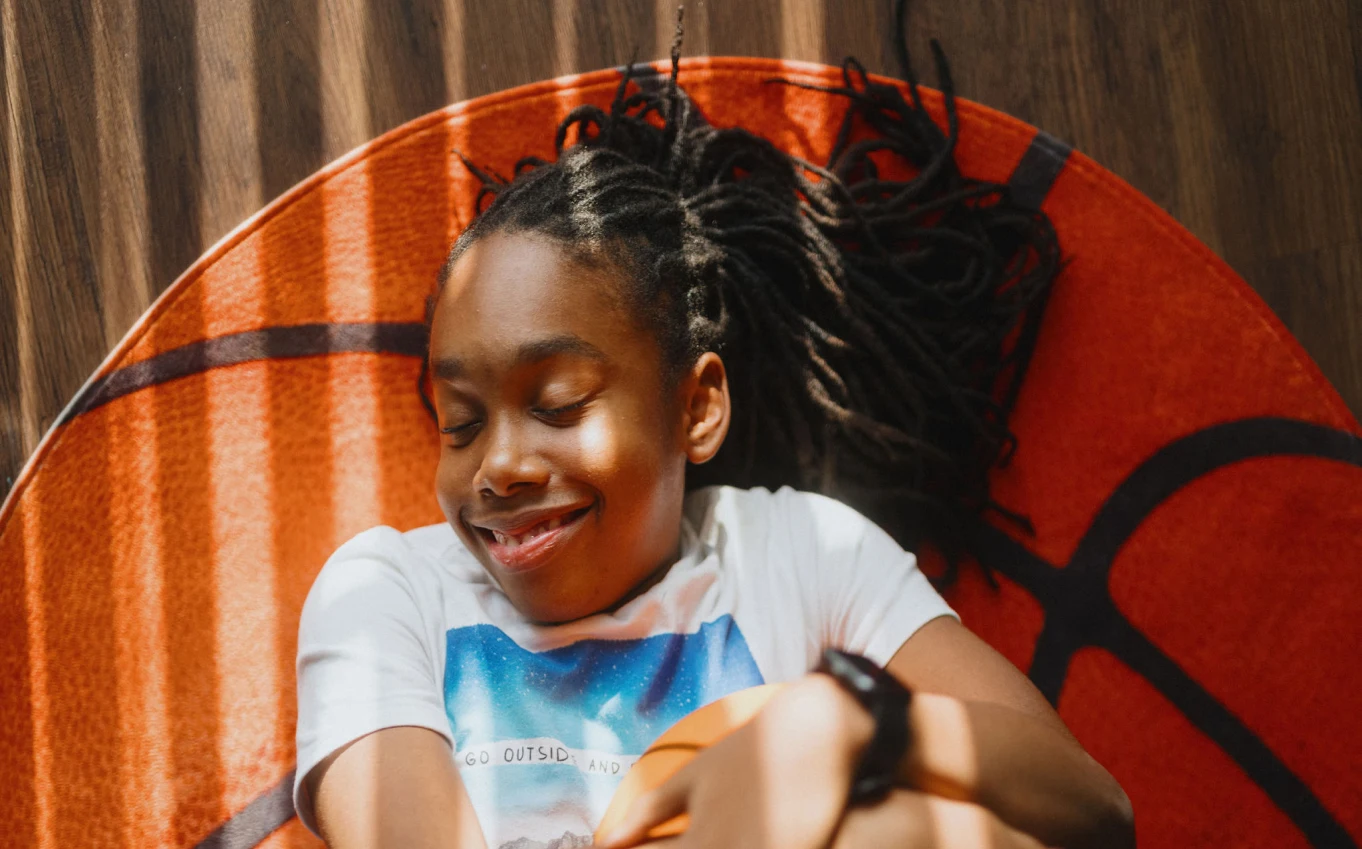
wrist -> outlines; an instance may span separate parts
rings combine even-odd
[[[868,658],[836,649],[827,649],[815,670],[826,676],[855,703],[872,728],[869,739],[859,747],[860,755],[853,774],[853,781],[849,794],[849,805],[863,805],[878,802],[900,781],[903,764],[913,740],[907,712],[912,702],[912,691],[889,672]]]
[[[915,698],[909,712],[910,724],[914,730],[916,745],[912,747],[903,767],[904,782],[912,788],[936,795],[961,801],[979,802],[973,789],[978,779],[978,754],[976,736],[972,730],[968,704],[962,700],[938,694],[922,693]]]
[[[834,738],[854,764],[859,762],[875,733],[875,720],[857,700],[829,675],[821,672],[815,672],[805,676],[804,683],[824,705],[825,710],[832,720],[828,726]]]

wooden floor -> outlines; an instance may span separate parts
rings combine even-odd
[[[662,56],[670,39],[673,0],[0,0],[3,105],[0,115],[0,495],[62,407],[153,299],[208,246],[289,186],[366,139],[449,102],[547,77]],[[1043,127],[1109,166],[1178,218],[1249,280],[1304,344],[1356,412],[1362,407],[1362,0],[912,0],[909,39],[925,71],[926,37],[939,36],[952,59],[958,92]],[[690,0],[685,51],[689,54],[746,54],[830,61],[855,53],[873,70],[893,73],[892,0]]]

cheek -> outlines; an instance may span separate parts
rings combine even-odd
[[[468,473],[465,467],[466,458],[442,445],[435,480],[436,498],[447,519],[458,526],[454,521],[467,484]]]
[[[598,482],[603,490],[632,493],[634,497],[644,496],[647,488],[657,483],[666,470],[667,452],[655,422],[643,421],[640,416],[626,414],[600,418],[583,424],[577,431],[574,442],[575,464],[584,475]]]
[[[629,450],[622,437],[622,428],[604,416],[587,421],[576,430],[573,448],[576,458],[576,464],[587,476],[600,481],[611,480],[630,465],[628,461]]]
[[[582,428],[576,444],[580,453],[576,462],[582,473],[605,497],[609,528],[609,546],[633,559],[639,557],[650,561],[661,554],[650,550],[654,542],[670,538],[670,530],[679,518],[684,489],[685,455],[678,450],[668,451],[669,446],[655,418],[644,420],[643,415],[657,415],[654,409],[638,415],[615,418],[613,423],[601,422]]]

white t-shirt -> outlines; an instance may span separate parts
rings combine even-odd
[[[381,728],[410,725],[430,728],[448,739],[490,849],[586,846],[623,774],[654,739],[684,715],[737,689],[800,678],[828,646],[854,651],[882,664],[926,621],[953,613],[918,568],[914,557],[857,511],[824,496],[794,491],[715,487],[692,492],[685,501],[681,557],[662,579],[618,610],[555,626],[534,625],[522,617],[446,524],[402,532],[383,526],[362,533],[337,550],[320,573],[303,608],[299,637],[296,807],[305,825],[315,830],[311,803],[301,781],[323,758],[351,741]]]

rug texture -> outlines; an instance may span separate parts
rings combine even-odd
[[[292,817],[295,640],[300,604],[327,555],[351,535],[379,523],[405,528],[442,521],[431,491],[438,440],[416,394],[424,302],[449,245],[467,223],[478,186],[454,151],[504,172],[527,152],[550,156],[554,125],[581,101],[608,106],[620,72],[608,70],[526,86],[453,106],[405,125],[315,174],[215,246],[164,294],[84,387],[26,467],[0,514],[0,833],[12,847],[317,846]],[[1053,137],[990,109],[961,101],[958,161],[965,175],[1011,184],[1015,198],[1048,212],[1068,263],[1055,288],[1013,420],[1021,447],[992,481],[997,501],[1033,520],[1034,537],[1000,525],[979,527],[981,558],[998,576],[996,590],[971,566],[947,595],[966,623],[1031,676],[1084,745],[1125,786],[1134,803],[1141,846],[1337,847],[1362,841],[1362,662],[1362,440],[1357,422],[1296,341],[1236,274],[1146,197]],[[821,162],[831,147],[844,106],[835,96],[763,82],[776,75],[826,85],[840,81],[837,69],[791,62],[701,58],[682,62],[681,80],[711,124],[749,126],[788,150]],[[941,97],[924,89],[928,108],[944,124]]]

